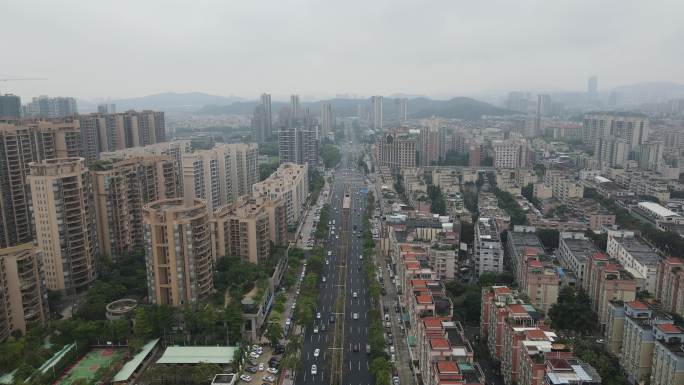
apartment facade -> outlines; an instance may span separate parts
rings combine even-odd
[[[209,150],[205,150],[184,154],[182,158],[182,174],[184,195],[206,200],[208,209],[211,213],[220,206],[234,202],[241,196],[249,194],[252,186],[258,179],[258,146],[254,144],[247,144],[239,143],[221,145]]]
[[[529,168],[531,165],[531,157],[532,153],[526,140],[521,138],[515,138],[504,141],[498,140],[491,142],[494,150],[494,167],[498,169],[505,168],[513,169],[522,168]]]
[[[95,221],[94,201],[91,176],[83,158],[62,158],[30,163],[30,174],[28,178],[31,189],[33,220],[35,224],[37,246],[43,250],[46,283],[46,287],[51,290],[70,291],[84,289],[96,278],[95,258],[99,251]]]
[[[656,283],[655,298],[661,301],[664,310],[684,316],[684,262],[678,258],[668,257],[663,259],[659,262]]]
[[[497,226],[496,221],[490,218],[479,218],[475,228],[475,238],[474,253],[476,260],[476,269],[479,276],[486,272],[502,272],[504,267],[503,264],[504,253]]]
[[[281,200],[285,208],[288,226],[296,225],[300,220],[306,200],[308,196],[308,164],[303,164],[285,163],[280,165],[276,171],[263,181],[253,184],[252,189],[252,196],[267,198],[274,201]]]
[[[636,282],[633,276],[614,260],[610,260],[607,255],[600,253],[596,253],[589,257],[587,268],[587,278],[583,284],[592,305],[592,309],[597,313],[600,326],[603,330],[608,318],[608,302],[616,300],[626,302],[633,301],[636,297]]]
[[[144,237],[142,215],[144,206],[148,203],[162,199],[179,197],[182,193],[179,174],[174,160],[171,156],[153,155],[152,156],[134,157],[107,163],[100,163],[98,167],[93,173],[93,184],[95,203],[96,222],[100,252],[115,259],[138,248],[144,248]]]
[[[306,164],[313,168],[318,166],[319,142],[318,130],[314,127],[290,126],[285,126],[280,129],[278,141],[279,141],[279,155],[281,164],[286,163]]]
[[[179,306],[195,303],[209,295],[213,287],[213,252],[211,240],[211,226],[206,204],[203,200],[187,197],[159,200],[148,204],[144,207],[143,216],[147,273],[148,295],[152,303]]]
[[[286,220],[285,209],[281,201],[274,201],[262,198],[246,198],[239,202],[219,207],[214,213],[212,220],[213,247],[215,248],[214,256],[238,256],[245,262],[257,264],[263,263],[269,258],[271,251],[270,242],[276,245],[283,245],[286,240]]]
[[[586,239],[582,233],[562,233],[560,237],[558,251],[558,259],[561,265],[565,268],[573,271],[577,278],[580,287],[586,278],[586,269],[589,256],[598,251],[592,242]]]
[[[47,297],[44,273],[42,268],[41,253],[31,242],[11,247],[0,249],[0,341],[7,339],[12,331],[18,330],[25,333],[29,325],[36,324],[44,324],[48,318]]]
[[[416,152],[418,148],[418,136],[404,130],[396,129],[378,136],[376,140],[376,149],[379,168],[387,167],[392,173],[397,174],[403,169],[416,167],[417,163],[416,156]]]

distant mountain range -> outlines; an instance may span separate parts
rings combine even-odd
[[[106,102],[115,104],[117,111],[121,112],[132,109],[137,110],[149,109],[176,112],[194,112],[207,105],[222,105],[231,104],[245,99],[233,96],[227,97],[198,92],[178,93],[168,92],[140,97],[128,98],[113,100]],[[98,104],[90,102],[78,100],[78,104],[80,112],[91,112],[96,110]]]
[[[408,99],[408,113],[411,118],[424,118],[435,116],[458,119],[477,119],[484,115],[507,115],[516,113],[487,103],[464,97],[459,97],[448,100],[434,100],[424,97]],[[331,103],[334,113],[343,116],[356,116],[359,104],[370,109],[370,99],[337,99],[302,103],[303,108],[309,108],[312,113],[318,114],[322,104],[327,102]],[[227,105],[208,105],[200,109],[197,113],[204,114],[251,114],[259,103],[256,101],[237,102]],[[397,112],[394,98],[383,98],[383,115],[391,120]],[[275,116],[279,109],[290,104],[279,102],[272,102],[272,110]]]

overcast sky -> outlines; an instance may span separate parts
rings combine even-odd
[[[585,90],[588,75],[598,75],[600,89],[644,81],[684,81],[684,1],[574,0],[429,1],[383,0],[298,0],[288,1],[224,0],[206,1],[140,0],[130,1],[2,0],[0,7],[0,77],[46,77],[47,81],[0,82],[0,92],[13,92],[25,98],[42,94],[90,99],[141,96],[165,91],[182,92],[194,91],[254,98],[262,92],[271,92],[277,99],[294,92],[309,97],[325,97],[337,94],[364,95],[401,93],[437,96],[467,95],[514,90]]]

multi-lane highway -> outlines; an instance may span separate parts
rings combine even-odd
[[[357,149],[346,145],[341,149],[343,157],[339,167],[335,170],[332,190],[331,209],[331,230],[324,246],[327,261],[319,282],[318,308],[314,323],[306,327],[303,337],[301,363],[296,380],[296,384],[328,384],[337,382],[346,385],[369,385],[374,382],[369,371],[370,356],[366,354],[366,346],[368,339],[370,301],[367,289],[369,285],[363,268],[362,251],[362,238],[358,235],[363,229],[362,220],[367,201],[367,196],[363,174],[356,168]],[[346,227],[347,233],[342,235],[343,211],[344,194],[349,194],[349,223]],[[335,333],[336,327],[341,327],[342,333]],[[341,306],[335,306],[339,298],[340,302]],[[316,365],[316,369],[312,371],[312,365]]]

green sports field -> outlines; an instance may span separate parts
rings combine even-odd
[[[96,372],[102,367],[107,367],[114,364],[123,358],[125,350],[114,348],[94,348],[78,361],[65,371],[65,374],[54,384],[63,385],[71,385],[77,380],[81,379],[90,380],[94,379]]]

